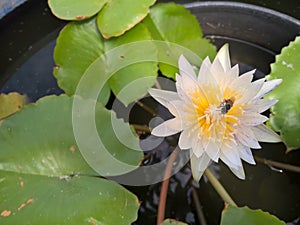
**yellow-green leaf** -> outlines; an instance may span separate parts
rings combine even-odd
[[[280,132],[281,137],[283,141],[286,145],[288,151],[291,150],[300,148],[300,91],[300,43],[300,37],[297,37],[294,41],[289,44],[289,46],[283,48],[281,54],[276,56],[276,62],[271,65],[271,73],[267,76],[268,80],[279,78],[283,80],[281,84],[274,90],[269,94],[265,97],[272,99],[276,99],[280,101],[271,108],[270,124],[275,131]]]

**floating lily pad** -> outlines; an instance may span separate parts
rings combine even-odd
[[[87,224],[91,224],[91,218],[95,218],[103,224],[111,225],[120,224],[130,224],[137,219],[137,211],[139,206],[137,198],[131,193],[121,186],[116,183],[101,178],[76,176],[69,178],[36,175],[12,172],[0,171],[0,189],[1,193],[0,204],[0,223],[4,225],[9,225],[20,224],[20,220],[26,222],[26,224],[37,225],[70,224],[68,225]],[[64,163],[59,160],[58,163]]]
[[[98,13],[108,0],[83,0],[85,1],[79,0],[48,0],[48,3],[51,10],[54,15],[59,18],[65,20],[82,20],[87,19]]]
[[[97,60],[103,60],[102,66],[99,66],[97,70],[93,70],[95,80],[106,79],[108,73],[113,70],[111,79],[109,83],[116,96],[120,91],[129,84],[137,80],[145,78],[148,82],[143,82],[125,93],[117,97],[124,103],[128,104],[134,100],[144,95],[150,87],[154,84],[157,73],[157,52],[154,44],[141,45],[137,48],[133,49],[131,43],[139,41],[149,41],[151,37],[148,31],[142,23],[138,25],[119,38],[112,38],[108,40],[103,39],[96,28],[96,23],[95,18],[81,23],[75,22],[68,24],[60,34],[55,49],[54,56],[57,66],[54,70],[54,74],[58,81],[59,86],[69,95],[74,94],[79,83],[84,74],[92,64]],[[110,94],[110,87],[106,83],[100,94],[98,100],[105,104]],[[141,61],[141,57],[151,58],[153,62]],[[131,59],[131,65],[127,65],[124,69],[124,63]],[[118,55],[114,49],[119,47],[120,50]]]
[[[138,202],[136,197],[128,191],[116,183],[97,177],[95,172],[84,159],[80,153],[85,149],[79,149],[73,133],[72,120],[72,106],[74,98],[63,96],[49,96],[40,100],[35,104],[28,105],[20,112],[4,120],[0,127],[0,216],[0,224],[17,224],[21,221],[25,221],[29,224],[35,225],[40,224],[91,224],[89,219],[94,218],[104,224],[130,224],[137,218]],[[108,136],[101,136],[102,142],[109,143],[111,154],[122,159],[124,163],[138,166],[142,156],[141,151],[131,151],[118,142],[108,121],[115,116],[96,101],[95,118],[99,133],[106,131]],[[103,163],[98,167],[107,167]],[[124,124],[121,120],[117,122]],[[102,161],[106,159],[98,159]]]
[[[110,0],[105,6],[97,16],[97,20],[98,26],[104,38],[109,38],[115,36],[119,36],[125,33],[125,31],[129,30],[146,17],[149,12],[149,7],[154,4],[156,0]]]
[[[300,66],[299,62],[300,56],[300,37],[297,37],[294,41],[290,43],[288,47],[283,48],[281,54],[276,56],[276,62],[271,65],[271,74],[267,76],[268,80],[279,78],[283,79],[283,81],[277,88],[267,95],[267,98],[273,99],[277,99],[280,101],[271,108],[270,124],[275,131],[279,132],[283,140],[287,147],[287,151],[300,148],[300,91],[299,93],[300,85]]]
[[[146,24],[154,39],[166,42],[166,47],[159,48],[160,52],[160,60],[169,62],[167,63],[160,63],[159,67],[162,73],[166,76],[175,79],[175,74],[178,70],[177,66],[179,55],[184,54],[189,61],[195,65],[200,66],[201,60],[208,56],[213,59],[216,54],[216,49],[207,39],[203,38],[203,34],[198,21],[195,16],[190,13],[184,6],[173,3],[166,4],[158,4],[152,7],[149,15],[145,19],[142,23]],[[193,52],[197,57],[194,56],[190,57],[190,52]]]
[[[58,81],[60,88],[64,90],[66,94],[71,95],[75,94],[78,83],[89,66],[104,52],[103,45],[103,40],[96,27],[95,19],[91,19],[83,22],[72,22],[65,26],[58,37],[56,46],[54,52],[54,57],[56,65],[54,69],[54,75]],[[98,99],[104,106],[107,102],[110,95],[110,89],[108,84],[106,84],[99,95]],[[95,71],[100,78],[103,72],[103,71]]]
[[[268,213],[261,210],[254,210],[250,209],[247,207],[237,207],[229,205],[227,206],[226,206],[222,213],[221,224],[222,225],[255,225],[264,225],[268,224],[277,225],[285,225],[285,223],[274,216]]]
[[[13,114],[21,109],[24,105],[24,96],[18,93],[14,92],[7,94],[0,94],[0,120],[5,118]]]
[[[158,73],[157,58],[157,50],[155,44],[150,42],[151,36],[147,28],[142,24],[138,24],[138,25],[120,37],[111,39],[105,42],[105,48],[107,52],[119,47],[120,54],[108,54],[112,57],[108,57],[108,66],[112,60],[115,65],[119,63],[121,69],[116,72],[110,79],[109,81],[111,89],[118,98],[120,100],[127,105],[128,104],[147,93],[148,89],[154,85]],[[132,61],[131,65],[122,68],[122,64],[127,61]],[[148,61],[145,59],[152,59],[152,62]],[[140,44],[136,44],[136,42],[141,42]]]

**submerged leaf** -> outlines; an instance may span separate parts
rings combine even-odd
[[[247,207],[237,207],[229,205],[222,211],[221,225],[255,225],[264,225],[268,224],[277,225],[285,225],[285,223],[274,216],[268,213],[261,210],[254,210],[250,209]]]
[[[4,120],[0,127],[0,191],[1,195],[0,202],[0,224],[17,224],[23,221],[33,225],[44,224],[68,224],[72,225],[81,224],[90,224],[91,217],[103,224],[130,224],[137,219],[138,202],[136,197],[118,184],[95,176],[97,175],[83,157],[82,153],[88,150],[79,148],[73,132],[72,119],[72,110],[73,100],[80,97],[50,96],[40,100],[35,104],[30,104],[18,113]],[[141,151],[134,151],[126,147],[117,139],[110,121],[115,119],[121,134],[132,137],[128,132],[128,125],[118,119],[108,110],[98,103],[84,100],[95,105],[95,121],[102,143],[110,149],[100,150],[100,158],[95,157],[98,162],[96,170],[108,171],[114,166],[103,163],[107,161],[105,151],[108,150],[110,154],[125,163],[137,167],[142,157]],[[100,149],[93,145],[95,151]],[[130,142],[138,141],[137,137]],[[82,131],[88,128],[83,126]],[[83,111],[81,116],[85,116]]]
[[[85,1],[79,0],[48,0],[48,3],[51,10],[54,15],[59,18],[65,20],[83,20],[91,17],[100,11],[100,10],[105,4],[109,0],[83,0]]]
[[[182,222],[171,219],[167,219],[163,221],[162,225],[187,225],[187,224]]]
[[[121,35],[125,33],[125,31],[129,30],[137,24],[146,17],[149,12],[149,7],[154,4],[156,0],[110,0],[106,5],[101,11],[98,15],[97,20],[98,26],[104,38],[108,38]]]
[[[288,47],[283,48],[281,54],[276,56],[276,62],[271,65],[271,74],[267,76],[268,80],[279,78],[283,79],[283,82],[271,93],[266,96],[270,99],[276,99],[280,101],[271,108],[270,124],[275,131],[280,132],[282,139],[286,145],[288,151],[295,149],[300,148],[300,91],[299,93],[300,85],[300,66],[299,62],[300,56],[300,37],[297,37],[294,41],[290,43]]]
[[[172,43],[172,44],[166,43],[167,47],[160,48],[160,60],[168,62],[168,64],[164,63],[159,64],[160,69],[163,74],[174,79],[175,79],[175,73],[179,71],[176,67],[179,56],[187,51],[185,57],[194,64],[200,66],[198,60],[189,56],[187,50],[191,51],[197,55],[200,59],[204,59],[208,55],[212,60],[216,54],[216,49],[207,39],[203,38],[203,34],[198,21],[195,16],[190,13],[184,6],[173,3],[169,3],[167,4],[158,4],[151,8],[150,14],[145,19],[142,23],[146,24],[154,39]],[[180,46],[186,48],[185,52]]]
[[[14,92],[7,94],[0,94],[0,120],[1,120],[15,113],[21,109],[24,105],[24,96],[18,93]]]

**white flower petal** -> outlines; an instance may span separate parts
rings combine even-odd
[[[213,63],[214,65],[215,61],[219,61],[221,64],[225,72],[226,72],[231,69],[231,66],[229,52],[229,48],[228,44],[226,44],[221,47],[221,48],[218,52]]]
[[[179,96],[190,95],[190,94],[195,92],[199,87],[198,84],[196,80],[196,78],[192,78],[192,77],[185,74],[180,75],[181,79],[177,79],[176,82],[177,91],[179,92],[180,91],[184,93],[178,93]],[[178,78],[179,75],[175,77]]]
[[[253,101],[248,106],[243,109],[246,111],[250,111],[254,112],[261,113],[267,110],[272,106],[276,104],[279,101],[275,99],[257,99]]]
[[[261,124],[267,121],[268,119],[269,118],[265,116],[255,112],[248,111],[243,114],[240,119],[241,123],[242,124],[248,126],[256,126]]]
[[[238,99],[236,102],[236,104],[241,103],[246,103],[252,100],[257,94],[262,87],[265,81],[265,78],[260,78],[262,79],[257,80],[254,82],[250,83],[249,87],[248,88],[243,90],[243,94],[242,98]]]
[[[242,159],[250,164],[255,165],[256,163],[253,157],[252,152],[250,148],[245,146],[241,144],[238,144],[238,149],[241,160]]]
[[[210,140],[207,145],[205,149],[206,154],[210,157],[213,161],[218,162],[219,157],[220,153],[220,149],[218,145],[212,140]]]
[[[258,141],[254,135],[253,131],[249,128],[245,126],[241,127],[239,127],[235,135],[238,141],[242,144],[248,147],[256,149],[260,149],[261,147],[258,142]]]
[[[208,73],[210,73],[210,70],[211,64],[210,60],[207,56],[202,62],[202,63],[200,67],[197,79],[199,84],[203,84],[205,80]]]
[[[252,128],[254,134],[257,140],[263,142],[275,143],[280,142],[282,141],[279,135],[278,135],[273,131],[263,124],[253,127]]]
[[[211,70],[212,65],[208,57],[206,57],[202,63],[201,66],[199,70],[198,79],[198,83],[201,85],[207,85],[216,86],[217,84],[217,83]]]
[[[244,180],[245,178],[245,174],[243,166],[238,166],[240,167],[234,168],[229,167],[232,172],[240,179]]]
[[[254,70],[247,72],[243,74],[233,81],[231,85],[230,85],[233,90],[240,90],[240,92],[244,93],[249,87],[250,84],[254,76],[253,73],[254,75],[255,70]]]
[[[181,131],[182,129],[181,127],[182,123],[179,119],[175,118],[168,120],[159,125],[152,130],[151,134],[160,137],[164,137],[172,135],[177,133]]]
[[[200,157],[199,158],[194,155],[192,151],[190,151],[191,166],[192,172],[193,177],[196,182],[200,182],[199,181],[203,174],[205,170],[208,166],[211,160],[210,161],[210,157],[205,154],[205,153]]]
[[[193,141],[192,150],[196,157],[198,158],[202,156],[204,152],[204,147],[202,142],[198,137],[197,139]]]
[[[182,54],[179,58],[178,66],[179,66],[180,73],[183,77],[183,75],[187,75],[193,78],[194,79],[196,79],[196,74],[193,67],[186,59]]]
[[[180,135],[178,144],[179,148],[183,150],[188,149],[190,149],[192,147],[193,143],[192,139],[191,141],[190,131],[188,130],[183,130],[181,134]]]
[[[183,109],[183,105],[184,103],[180,100],[174,100],[176,101],[172,101],[166,104],[166,106],[171,113],[176,117],[179,117],[180,120],[182,118],[182,114],[184,110]]]
[[[213,75],[216,81],[220,82],[226,79],[227,78],[227,74],[226,74],[222,65],[220,61],[215,59],[212,65],[210,70],[212,75]]]
[[[148,92],[149,92],[149,94],[161,104],[166,107],[167,105],[170,101],[179,100],[178,94],[175,92],[162,90],[158,89],[150,88]]]
[[[237,167],[242,165],[242,164],[238,150],[236,145],[226,146],[228,145],[223,145],[221,149],[220,156],[221,160],[231,168],[237,168]]]
[[[270,92],[279,85],[282,81],[282,79],[275,79],[273,80],[272,80],[265,82],[261,89],[260,90],[255,97],[255,99],[258,99],[262,97]]]

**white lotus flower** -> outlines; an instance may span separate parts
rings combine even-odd
[[[211,160],[216,162],[220,159],[228,166],[235,175],[241,179],[245,179],[245,176],[241,159],[251,164],[255,164],[250,148],[257,149],[262,148],[257,141],[268,142],[280,142],[281,140],[278,135],[263,124],[268,118],[260,114],[268,109],[277,102],[277,100],[261,99],[283,81],[279,79],[268,81],[263,78],[252,82],[254,70],[243,74],[239,77],[239,72],[238,65],[231,67],[229,54],[228,45],[224,45],[219,51],[212,64],[208,57],[203,61],[197,77],[194,69],[184,57],[180,55],[179,62],[180,75],[176,73],[176,84],[177,92],[168,91],[156,89],[150,89],[149,92],[157,101],[166,107],[175,117],[164,122],[153,129],[152,134],[156,136],[165,137],[181,132],[178,144],[181,149],[189,149],[190,151],[192,173],[195,180],[199,181],[203,173],[208,166]]]

